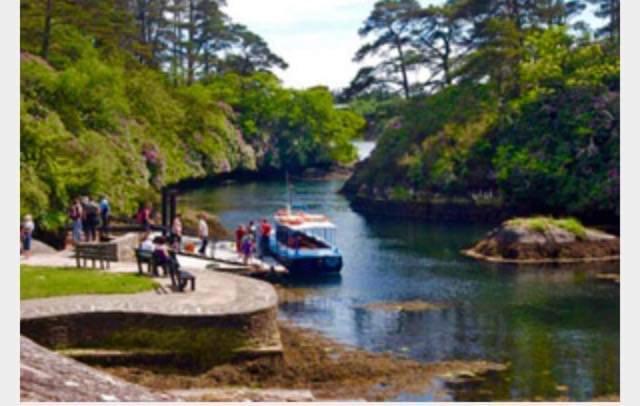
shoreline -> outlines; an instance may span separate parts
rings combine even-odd
[[[275,390],[309,391],[315,400],[324,401],[334,399],[361,399],[369,401],[392,400],[403,394],[428,394],[437,399],[445,400],[452,398],[453,388],[445,388],[447,383],[458,386],[472,385],[507,369],[508,365],[481,360],[471,361],[454,360],[430,363],[424,363],[395,356],[388,353],[375,353],[340,343],[313,330],[301,327],[286,321],[278,321],[284,347],[284,359],[280,362],[259,359],[219,365],[200,375],[196,375],[170,368],[153,369],[134,367],[109,367],[101,369],[119,378],[159,391],[167,392],[192,390],[196,395],[192,400],[223,400],[222,394],[228,395],[230,389],[253,389],[255,400],[260,400],[261,393],[265,395]]]
[[[470,199],[458,201],[451,200],[433,201],[400,200],[378,199],[360,196],[347,187],[348,182],[340,189],[339,193],[346,197],[352,209],[356,212],[370,216],[380,216],[404,219],[414,219],[431,222],[444,223],[461,223],[484,224],[495,226],[512,217],[526,217],[536,215],[540,210],[528,208],[519,208],[499,206],[492,204],[477,204]],[[620,219],[608,213],[593,213],[593,214],[577,216],[586,224],[619,236],[620,230]],[[549,213],[556,216],[564,216],[564,213]]]
[[[471,249],[466,250],[461,250],[460,253],[467,257],[492,263],[523,265],[561,264],[575,264],[586,263],[609,262],[613,262],[620,261],[620,256],[591,257],[577,258],[558,258],[536,259],[509,259],[501,257],[487,256],[479,253]]]

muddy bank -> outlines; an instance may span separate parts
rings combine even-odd
[[[419,300],[411,300],[413,301],[395,302],[375,302],[360,306],[362,308],[375,311],[398,312],[419,312],[433,310],[439,310],[447,307],[446,305],[426,302]]]
[[[435,390],[438,380],[456,382],[479,379],[483,375],[505,370],[508,366],[485,361],[451,361],[427,364],[405,359],[400,359],[389,354],[374,354],[341,344],[312,331],[280,322],[281,335],[284,348],[284,359],[278,363],[271,360],[253,360],[217,366],[204,373],[198,375],[175,369],[146,369],[131,367],[110,367],[107,371],[125,380],[158,390],[235,387],[297,389],[310,389],[316,399],[352,399],[383,400],[392,399],[403,393],[424,393],[430,389]],[[444,392],[435,396],[447,396]]]

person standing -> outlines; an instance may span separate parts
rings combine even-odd
[[[87,196],[87,201],[84,207],[85,219],[85,236],[87,242],[93,242],[97,240],[97,234],[96,232],[99,221],[98,216],[99,208],[98,204],[94,200]]]
[[[32,236],[35,226],[31,215],[27,214],[24,218],[24,222],[22,228],[23,255],[24,255],[26,260],[31,256],[31,248]]]
[[[107,229],[109,226],[110,215],[111,211],[109,202],[106,196],[103,195],[101,199],[99,204],[101,223],[101,231],[102,235],[107,236]]]
[[[236,252],[240,255],[242,251],[241,249],[242,241],[245,234],[246,234],[244,226],[242,225],[243,224],[239,225],[235,232],[236,242]]]
[[[72,234],[73,242],[76,243],[80,242],[82,240],[83,224],[83,212],[82,205],[80,199],[76,198],[72,204],[69,212],[69,216],[71,220],[72,224]]]
[[[242,238],[241,248],[243,259],[244,264],[246,265],[250,262],[251,255],[253,248],[253,239],[252,234],[248,233]]]
[[[260,249],[259,247],[260,255],[260,259],[269,253],[269,242],[271,231],[271,226],[265,217],[263,218],[261,223],[260,232],[261,236],[260,239]]]
[[[255,240],[257,236],[257,228],[254,222],[255,221],[250,221],[248,227],[248,232],[254,239]]]
[[[151,203],[148,202],[141,205],[136,215],[136,219],[137,223],[143,226],[144,232],[143,236],[142,236],[141,240],[145,240],[149,235],[151,230],[152,220],[151,214],[152,210]]]
[[[181,218],[181,214],[177,213],[175,217],[172,222],[171,230],[172,236],[172,247],[174,251],[179,252],[181,251],[181,244],[183,232],[183,227]]]
[[[205,255],[208,242],[208,238],[209,234],[208,225],[205,218],[205,214],[199,214],[198,232],[198,236],[201,240],[201,246],[199,252],[201,255]]]

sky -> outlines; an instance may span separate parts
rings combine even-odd
[[[235,21],[247,26],[266,40],[273,52],[284,58],[290,66],[285,70],[276,70],[276,74],[281,78],[286,86],[303,88],[321,84],[333,89],[346,87],[361,66],[352,61],[354,54],[364,42],[356,33],[372,9],[376,0],[227,0],[226,12]],[[437,3],[438,1],[422,0],[422,4]]]
[[[322,85],[335,89],[346,87],[362,65],[352,61],[354,54],[365,41],[358,36],[358,30],[373,8],[375,0],[227,0],[226,13],[235,21],[244,25],[264,38],[272,50],[287,61],[289,68],[283,71],[278,69],[275,72],[283,81],[286,86],[300,88]],[[422,5],[442,3],[442,0],[419,0]]]

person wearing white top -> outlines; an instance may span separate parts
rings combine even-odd
[[[153,252],[155,247],[151,239],[152,238],[147,238],[141,243],[140,248],[142,250],[150,252]]]
[[[206,222],[204,214],[199,214],[198,232],[198,236],[201,240],[201,246],[198,252],[202,255],[205,255],[208,242],[208,237],[209,233],[208,226],[207,222]]]
[[[31,249],[32,235],[35,227],[32,216],[29,214],[24,217],[24,222],[22,227],[22,231],[23,253],[25,258],[29,258],[31,254]]]

